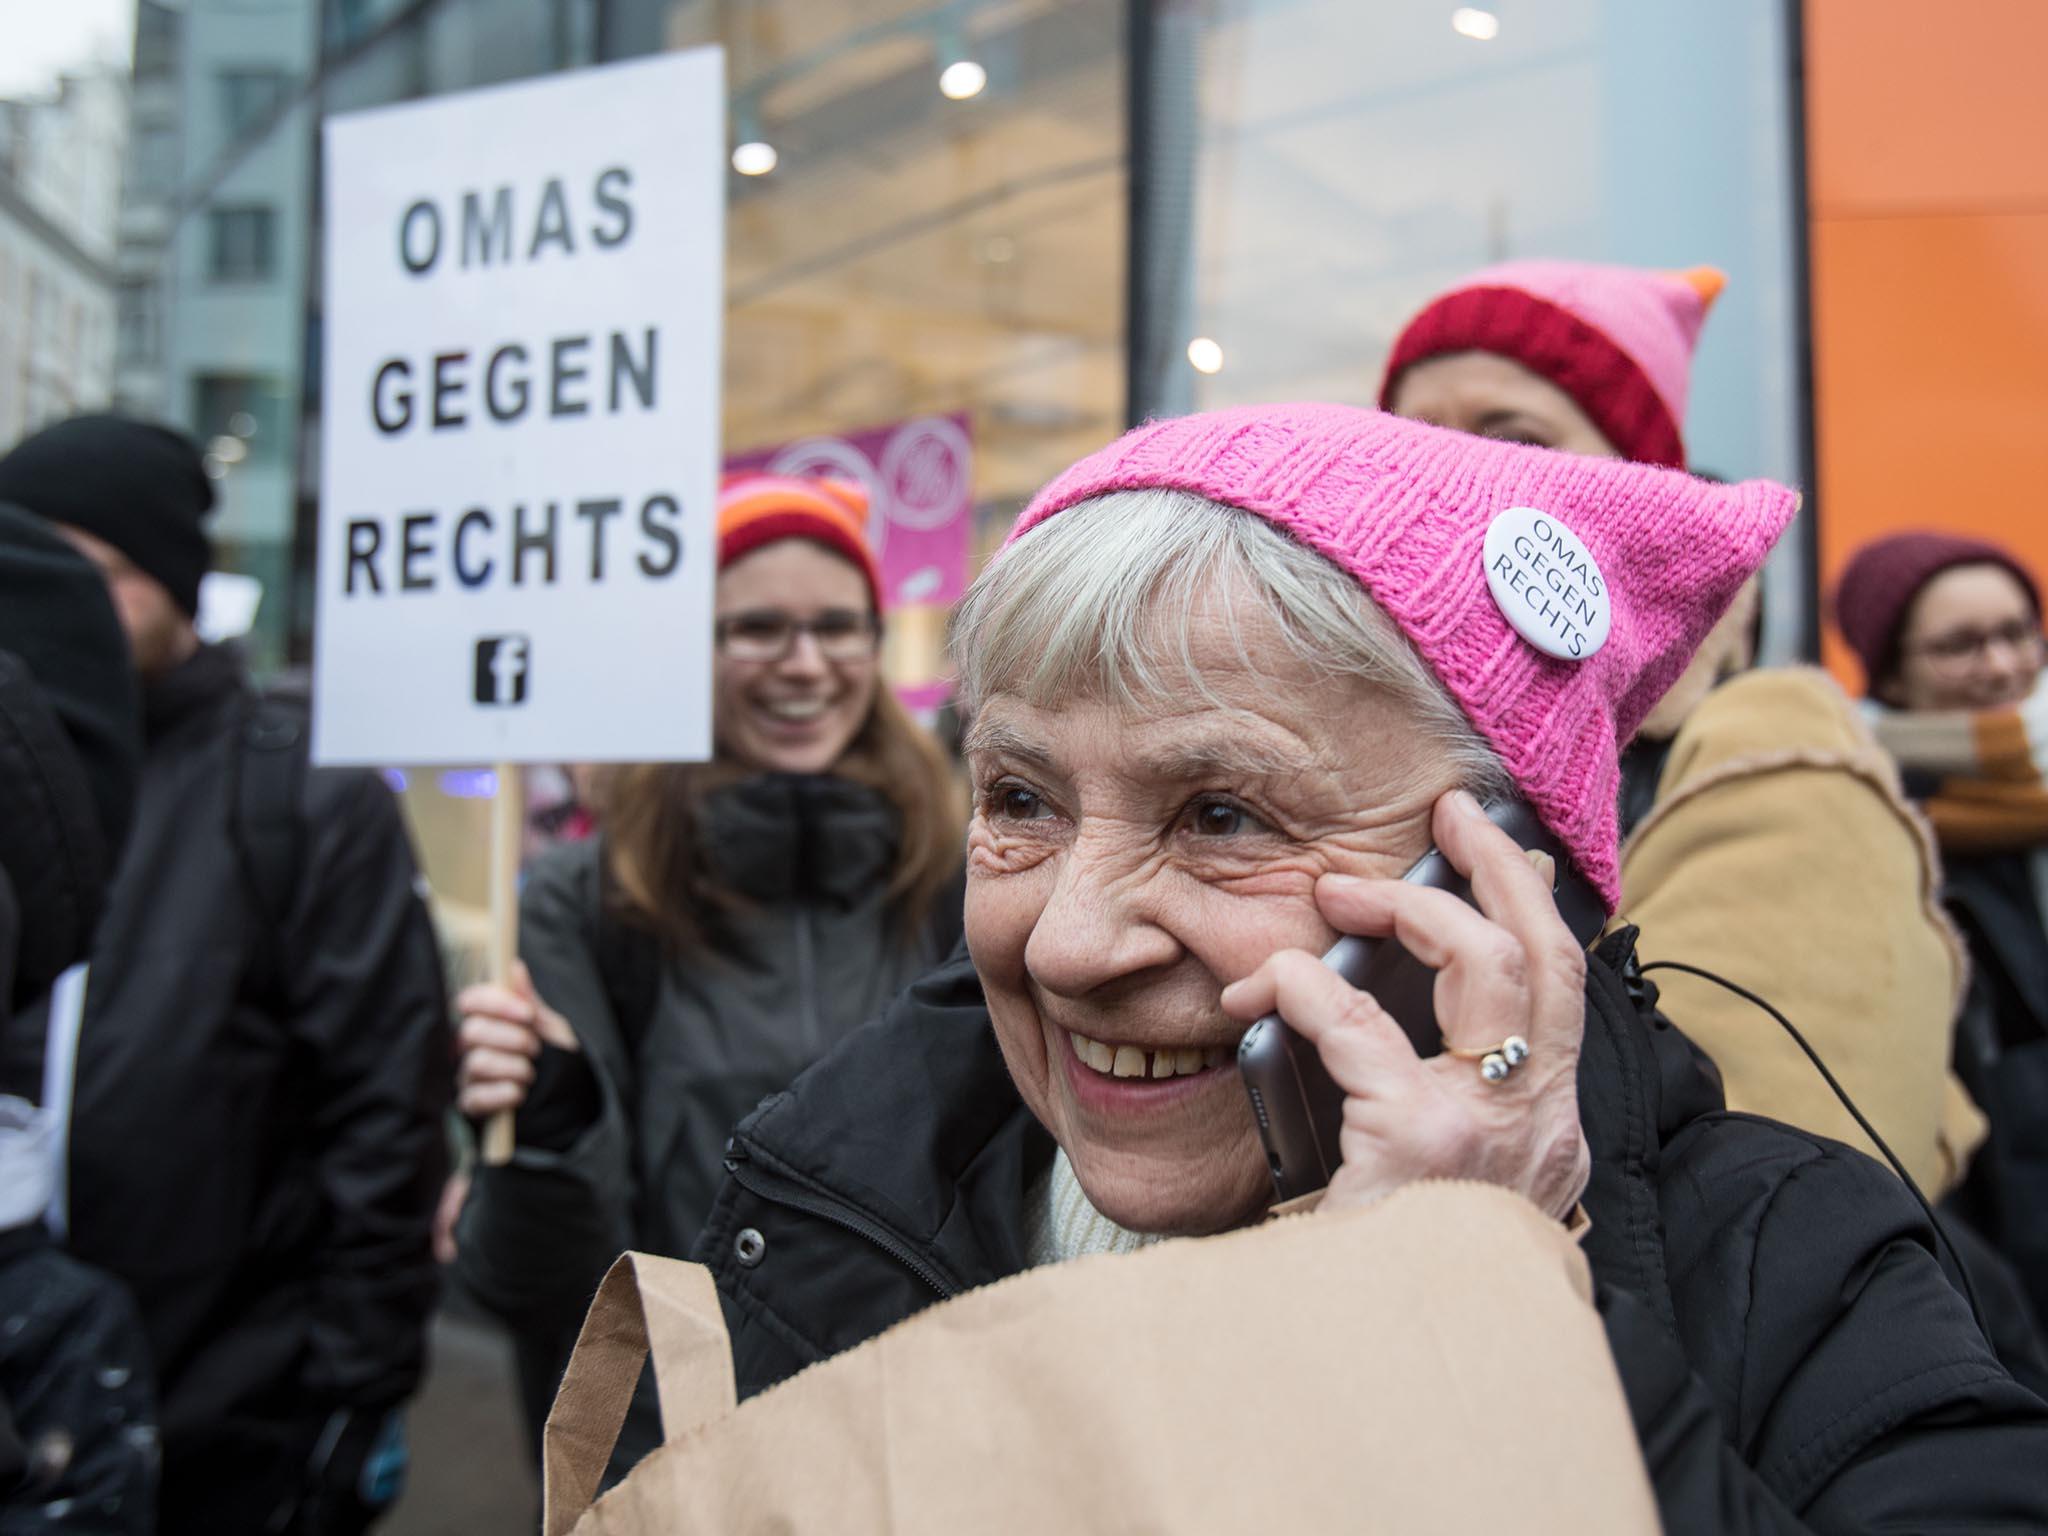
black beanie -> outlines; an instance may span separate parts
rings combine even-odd
[[[28,437],[0,459],[0,502],[12,503],[50,521],[75,526],[104,540],[164,587],[187,616],[196,616],[200,581],[211,565],[211,549],[200,524],[216,499],[199,451],[190,439],[168,427],[113,415],[84,415],[62,421]]]
[[[0,933],[0,973],[14,972],[0,1000],[0,1014],[44,990],[61,970],[84,956],[107,879],[130,820],[141,752],[141,706],[125,637],[99,572],[41,522],[18,509],[0,505],[0,882],[13,897],[14,934]],[[33,1084],[3,1081],[0,1090],[33,1093]]]

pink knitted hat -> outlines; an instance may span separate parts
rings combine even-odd
[[[1560,261],[1520,261],[1493,266],[1472,275],[1430,301],[1405,327],[1390,355],[1379,398],[1388,407],[1404,370],[1431,357],[1472,350],[1491,352],[1521,363],[1569,394],[1624,457],[1641,462],[1685,466],[1682,437],[1691,361],[1708,308],[1726,283],[1722,273],[1705,266],[1682,272]]]
[[[1012,543],[1058,512],[1106,492],[1172,487],[1245,509],[1291,534],[1354,576],[1400,628],[1503,761],[1524,795],[1613,910],[1618,902],[1618,744],[1628,739],[1789,523],[1800,498],[1790,489],[1760,480],[1725,486],[1646,466],[1496,442],[1351,407],[1293,404],[1242,408],[1152,422],[1071,467],[1035,497],[1009,536]],[[1548,656],[1513,626],[1493,594],[1481,549],[1495,520],[1510,509],[1526,509],[1575,536],[1598,569],[1586,591],[1607,603],[1608,637],[1576,662]]]

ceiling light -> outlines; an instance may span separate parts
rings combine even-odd
[[[764,135],[753,98],[749,95],[736,102],[733,117],[733,148],[731,160],[734,170],[740,175],[754,177],[766,175],[775,169],[780,159],[777,151]]]
[[[961,59],[947,65],[940,74],[940,90],[948,99],[957,101],[970,99],[981,93],[987,84],[987,70],[979,63],[969,59]]]
[[[1190,363],[1197,371],[1206,375],[1219,373],[1223,365],[1223,351],[1219,343],[1209,337],[1196,337],[1187,346],[1187,356]]]
[[[1498,16],[1491,11],[1473,7],[1459,7],[1452,13],[1451,24],[1454,31],[1467,38],[1480,41],[1492,41],[1499,35],[1500,23]]]
[[[775,169],[779,160],[778,153],[771,144],[760,140],[752,140],[736,145],[732,153],[732,164],[735,171],[744,176],[754,177],[766,175]]]

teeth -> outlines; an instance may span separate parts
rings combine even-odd
[[[827,703],[822,699],[769,701],[764,706],[769,713],[779,718],[793,720],[805,720],[815,718],[824,712]]]
[[[1108,1046],[1075,1033],[1070,1032],[1076,1054],[1091,1069],[1106,1074],[1110,1072],[1113,1064],[1113,1054]]]
[[[1131,1046],[1112,1046],[1070,1031],[1070,1040],[1077,1058],[1097,1073],[1116,1077],[1160,1080],[1197,1073],[1226,1063],[1231,1055],[1227,1048],[1164,1048],[1150,1052]]]

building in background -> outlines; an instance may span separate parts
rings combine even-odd
[[[115,322],[115,248],[127,111],[126,72],[98,69],[65,77],[49,100],[0,101],[0,450],[52,419],[108,404],[112,399]]]
[[[126,408],[182,426],[205,447],[220,501],[211,528],[221,566],[257,578],[266,593],[249,644],[253,665],[267,672],[285,663],[291,620],[295,545],[301,520],[301,415],[314,216],[313,158],[317,118],[311,105],[320,25],[319,0],[138,0],[134,67],[135,121],[118,256],[121,291],[120,399]]]
[[[724,429],[730,453],[932,417],[966,417],[982,553],[1035,484],[1130,419],[1244,400],[1305,396],[1368,403],[1399,320],[1448,279],[1493,259],[1543,255],[1725,269],[1731,280],[1703,337],[1686,438],[1703,468],[1801,481],[1808,503],[1767,584],[1766,653],[1779,659],[1816,650],[1819,580],[1852,542],[1908,521],[1992,527],[2041,555],[2032,522],[2001,488],[2039,479],[2043,262],[2035,143],[2048,118],[2019,40],[2045,36],[2032,0],[1990,0],[1975,21],[1897,0],[1746,0],[1682,7],[1609,0],[1383,6],[1319,0],[138,0],[134,135],[120,267],[123,402],[178,420],[212,445],[223,481],[222,554],[270,587],[254,647],[259,665],[304,655],[319,440],[317,131],[322,116],[713,41],[727,49],[731,103]],[[41,360],[64,343],[70,299],[28,298],[18,266],[0,266],[0,435],[69,389],[14,339],[34,306]],[[15,196],[0,206],[8,249],[63,223],[20,223]],[[1937,494],[1958,462],[1971,466],[1967,495]]]
[[[114,399],[118,410],[146,418],[173,421],[182,415],[171,402],[165,367],[166,260],[182,178],[180,148],[184,95],[178,69],[183,8],[160,0],[138,0],[134,35],[128,144],[122,190],[116,255],[117,309]]]

